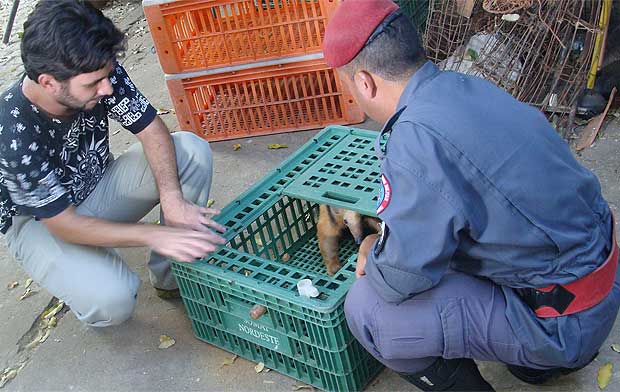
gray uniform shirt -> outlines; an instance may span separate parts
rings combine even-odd
[[[611,214],[596,177],[577,162],[567,145],[537,109],[516,100],[501,89],[482,79],[453,72],[441,72],[432,62],[427,62],[412,77],[402,95],[396,113],[381,131],[390,135],[385,147],[377,152],[381,161],[383,189],[379,202],[378,216],[386,223],[383,237],[376,242],[367,259],[366,273],[376,291],[387,301],[398,303],[436,285],[449,268],[492,280],[503,287],[508,303],[507,316],[518,329],[530,322],[537,325],[530,329],[539,331],[541,350],[549,343],[543,335],[552,335],[563,329],[566,317],[543,320],[536,318],[511,288],[546,286],[555,283],[568,283],[593,271],[605,260],[611,248]]]

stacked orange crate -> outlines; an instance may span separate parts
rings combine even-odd
[[[353,101],[353,97],[346,93],[334,70],[327,66],[320,55],[310,56],[304,61],[281,61],[276,64],[260,63],[252,64],[252,67],[236,67],[223,72],[205,72],[192,77],[181,75],[167,75],[167,84],[182,128],[190,128],[209,140],[221,140],[299,130],[321,128],[331,124],[349,124],[364,121],[363,113]]]
[[[323,61],[321,48],[325,27],[339,0],[185,0],[170,2],[144,0],[143,5],[161,65],[166,75],[167,84],[181,127],[190,129],[209,140],[219,140],[323,127],[329,124],[351,124],[363,121],[364,115],[333,71]]]

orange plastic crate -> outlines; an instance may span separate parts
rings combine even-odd
[[[337,6],[338,0],[185,0],[162,3],[157,0],[143,0],[143,6],[162,69],[169,74],[203,70],[210,68],[320,52],[327,20]]]
[[[340,81],[334,70],[326,65],[320,55],[318,59],[280,63],[273,65],[237,66],[235,70],[227,70],[222,72],[206,71],[202,73],[166,76],[168,88],[174,105],[179,123],[182,129],[190,129],[207,140],[214,141],[318,128],[333,124],[354,124],[364,121],[364,114]]]

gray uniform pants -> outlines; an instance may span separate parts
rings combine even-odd
[[[67,303],[78,319],[92,326],[100,327],[120,324],[131,316],[135,304],[140,281],[138,274],[130,269],[115,249],[77,245],[64,242],[54,237],[41,222],[29,217],[14,217],[12,225],[5,236],[11,253],[32,278],[52,294]],[[118,222],[137,222],[159,203],[158,188],[139,142],[117,159],[109,163],[104,176],[86,200],[77,207],[77,213]],[[199,205],[206,206],[212,178],[212,154],[208,143],[190,132],[179,132],[172,135],[175,149],[180,183],[185,198]],[[151,282],[156,288],[171,289],[177,287],[167,259],[152,251],[148,264]]]
[[[619,267],[612,292],[597,306],[570,316],[544,319],[533,316],[512,290],[505,291],[493,282],[451,270],[444,276],[438,285],[399,304],[387,303],[378,295],[365,277],[358,279],[350,289],[345,302],[345,314],[352,333],[371,354],[394,371],[410,374],[419,372],[432,364],[437,357],[452,358],[469,358],[486,361],[494,361],[540,369],[556,367],[581,367],[590,361],[612,329],[620,303],[620,271]],[[511,314],[518,319],[510,321],[507,314]]]

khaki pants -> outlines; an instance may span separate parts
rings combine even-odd
[[[56,297],[65,301],[80,320],[92,326],[107,326],[119,324],[129,318],[135,305],[140,281],[139,276],[127,266],[115,249],[77,245],[64,242],[54,237],[41,222],[29,217],[14,217],[12,225],[5,236],[11,253],[32,278]],[[130,148],[127,152],[109,164],[104,176],[90,195],[77,209],[77,213],[118,222],[137,222],[159,203],[158,189],[140,143]],[[199,205],[206,205],[212,178],[212,154],[207,142],[188,132],[179,132],[172,135],[176,153],[179,177],[184,197]],[[167,259],[152,251],[148,265],[151,283],[157,288],[172,289],[176,287]]]

